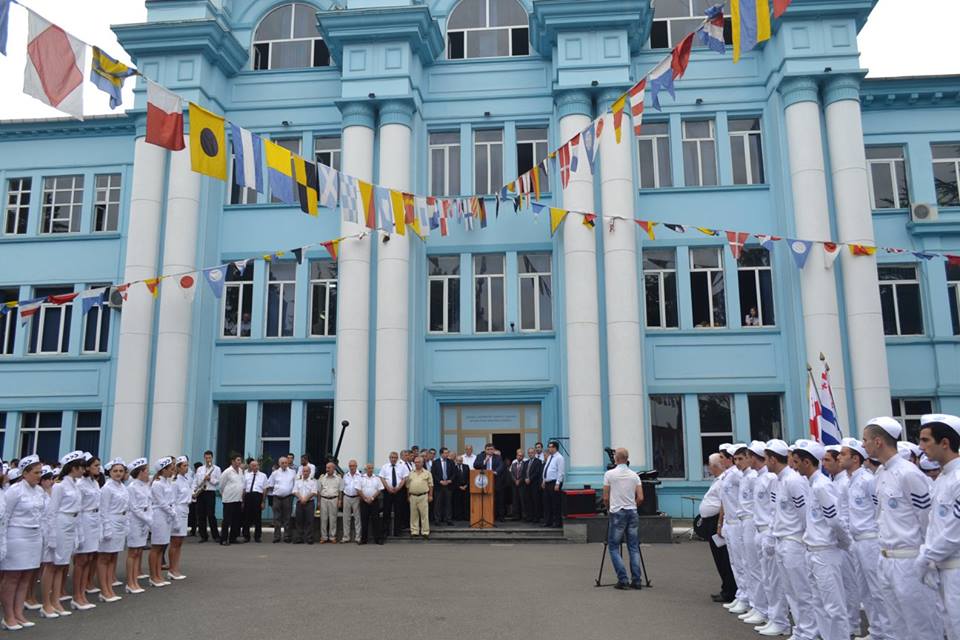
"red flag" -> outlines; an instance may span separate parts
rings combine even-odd
[[[953,266],[960,266],[960,255],[956,255],[946,254],[945,256],[949,264]]]
[[[790,4],[792,0],[774,0],[774,17],[779,18],[786,10]]]
[[[596,141],[599,141],[603,131],[604,127],[605,118],[601,117],[596,120],[595,131],[595,137]]]
[[[564,144],[558,151],[560,170],[562,185],[564,189],[568,186],[570,178],[570,148],[569,144]]]
[[[739,260],[744,244],[749,237],[749,233],[730,231],[726,231],[726,234],[731,251],[732,254],[735,260]]]
[[[338,247],[341,240],[337,239],[321,243],[327,251],[335,262],[338,258]]]
[[[158,286],[161,278],[152,278],[144,280],[144,283],[154,298],[158,298],[159,291]]]
[[[692,32],[685,37],[672,51],[671,67],[673,71],[673,80],[675,81],[681,78],[685,71],[688,65],[693,43],[693,39],[696,32]]]
[[[152,81],[147,81],[147,121],[146,142],[172,150],[181,150],[185,148],[183,133],[184,124],[182,98]]]
[[[78,295],[78,293],[70,293],[68,294],[60,294],[47,296],[47,301],[53,304],[60,305],[66,304],[70,302],[75,299]]]
[[[648,221],[640,220],[634,220],[647,234],[650,240],[655,240],[654,228],[657,223]]]
[[[876,247],[860,244],[850,244],[849,247],[852,256],[870,256],[875,255],[876,251]]]
[[[646,82],[646,77],[628,91],[629,99],[630,97],[631,112],[633,119],[635,135],[639,136],[641,131],[642,116],[644,105]]]

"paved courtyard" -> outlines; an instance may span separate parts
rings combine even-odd
[[[756,638],[752,631],[708,598],[719,587],[706,543],[644,546],[644,557],[653,582],[653,589],[625,591],[594,587],[602,546],[597,544],[479,544],[395,543],[382,546],[332,545],[312,546],[264,543],[231,546],[199,545],[189,537],[184,556],[185,581],[157,589],[60,620],[42,621],[24,637],[46,638],[115,636],[130,639],[207,638],[248,640],[273,637],[321,639],[346,638],[367,640],[403,637],[466,640],[508,637],[538,639],[625,637],[677,639]],[[603,581],[610,584],[615,578],[608,561]]]

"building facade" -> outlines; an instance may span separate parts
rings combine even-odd
[[[76,447],[122,456],[240,452],[272,459],[290,450],[320,459],[332,451],[346,419],[340,458],[381,463],[389,451],[409,444],[460,449],[492,440],[506,452],[558,437],[569,454],[569,485],[597,484],[607,461],[604,447],[628,446],[634,467],[661,471],[661,509],[679,516],[685,497],[703,492],[706,457],[720,442],[805,434],[807,363],[820,372],[819,353],[826,353],[844,434],[854,433],[872,415],[893,413],[915,438],[920,413],[960,411],[960,268],[910,252],[960,251],[960,77],[865,79],[855,41],[874,0],[795,0],[768,42],[733,65],[730,56],[695,47],[689,68],[659,112],[647,105],[640,137],[602,135],[595,169],[576,171],[566,188],[551,174],[542,201],[571,209],[762,234],[903,248],[907,253],[839,257],[830,269],[818,244],[800,271],[783,242],[769,252],[752,238],[736,261],[724,238],[657,227],[655,241],[629,220],[601,221],[592,230],[570,215],[554,238],[546,216],[504,205],[483,230],[452,225],[448,237],[368,236],[343,240],[335,263],[323,249],[230,267],[221,299],[201,283],[189,297],[169,278],[155,299],[139,284],[118,307],[44,304],[25,324],[13,313],[0,315],[0,424],[4,460],[36,451],[49,460]],[[494,193],[600,115],[702,20],[701,0],[524,0],[349,1],[345,5],[269,0],[147,0],[148,22],[113,28],[144,75],[307,158],[390,188],[438,196]],[[4,205],[0,244],[0,302],[31,299],[238,261],[362,231],[327,209],[314,219],[285,204],[191,172],[188,152],[173,153],[145,142],[145,88],[137,87],[135,108],[118,117],[0,122],[0,186]]]

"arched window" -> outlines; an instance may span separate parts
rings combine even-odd
[[[330,66],[330,54],[317,28],[315,8],[306,4],[296,3],[278,7],[265,16],[254,32],[253,43],[253,69],[258,70],[321,67]]]
[[[462,0],[450,14],[447,24],[447,59],[454,59],[500,57],[529,55],[529,33],[527,12],[517,0]]]

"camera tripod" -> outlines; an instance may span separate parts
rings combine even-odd
[[[608,514],[608,527],[607,536],[603,544],[603,548],[599,570],[595,583],[595,587],[610,586],[614,586],[616,583],[606,585],[602,584],[602,576],[608,549],[608,545],[609,535],[612,524]],[[651,588],[651,582],[645,564],[642,552],[642,547],[638,541],[638,549],[640,560],[641,572],[643,579],[643,587]],[[623,550],[624,540],[621,540],[619,544],[620,553],[622,558],[624,557]],[[629,549],[626,559],[629,563]],[[631,577],[636,578],[636,576]]]

